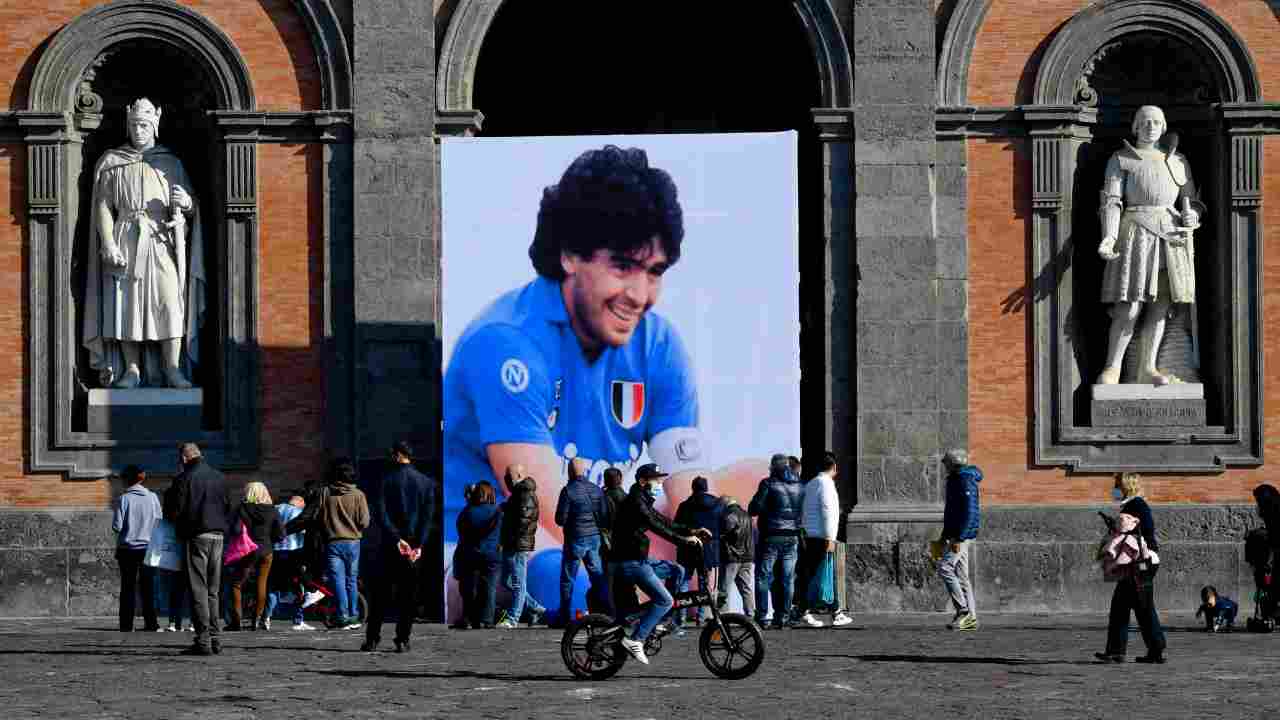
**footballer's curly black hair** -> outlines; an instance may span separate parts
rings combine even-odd
[[[677,189],[670,175],[661,169],[650,167],[645,150],[607,145],[601,149],[585,151],[571,163],[557,184],[547,187],[543,192],[534,239],[529,250],[530,259],[538,275],[559,281],[566,277],[561,262],[562,251],[589,259],[599,248],[627,255],[647,246],[656,234],[670,266],[679,259],[684,232],[682,210],[677,198]]]

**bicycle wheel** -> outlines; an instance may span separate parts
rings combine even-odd
[[[702,663],[715,675],[723,679],[743,679],[754,673],[763,662],[765,651],[764,637],[758,626],[746,615],[730,613],[719,615],[723,630],[713,622],[704,627],[699,640],[699,650]]]
[[[561,644],[562,659],[570,672],[580,679],[603,680],[614,676],[627,660],[628,655],[619,642],[622,632],[608,615],[590,614],[567,625],[563,634]]]

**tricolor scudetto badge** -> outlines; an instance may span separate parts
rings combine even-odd
[[[624,381],[612,381],[612,409],[615,420],[624,428],[629,429],[637,425],[643,416],[645,407],[645,394],[644,383]]]

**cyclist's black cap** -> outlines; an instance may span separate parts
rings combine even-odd
[[[661,471],[659,467],[656,463],[649,463],[639,467],[636,473],[636,480],[647,480],[666,477],[670,474]]]

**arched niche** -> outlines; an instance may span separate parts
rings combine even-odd
[[[163,107],[159,141],[176,151],[191,175],[204,234],[210,286],[198,378],[204,390],[202,431],[192,438],[207,448],[211,459],[228,468],[251,467],[258,462],[257,377],[255,313],[258,228],[256,129],[239,122],[255,109],[253,87],[243,58],[228,36],[200,14],[168,0],[116,2],[87,11],[57,32],[40,58],[32,78],[28,110],[17,114],[27,149],[28,320],[29,472],[61,472],[70,477],[99,477],[134,463],[159,469],[172,466],[174,437],[126,431],[89,431],[83,419],[85,397],[91,385],[80,365],[79,313],[93,166],[104,149],[125,143],[123,103],[145,94]],[[139,71],[154,73],[155,85],[136,76]]]
[[[1253,466],[1262,463],[1260,264],[1262,140],[1250,118],[1259,109],[1259,81],[1250,53],[1239,36],[1207,7],[1187,0],[1134,0],[1091,5],[1067,22],[1048,45],[1034,82],[1033,104],[1021,107],[1021,130],[1029,136],[1032,245],[1034,464],[1090,471],[1218,472],[1232,465]],[[1107,157],[1123,145],[1135,108],[1148,103],[1164,107],[1170,129],[1178,132],[1209,212],[1197,234],[1195,319],[1200,325],[1200,374],[1205,385],[1206,427],[1093,427],[1087,401],[1098,371],[1109,317],[1098,299],[1101,265],[1095,250],[1100,239],[1097,198]]]

